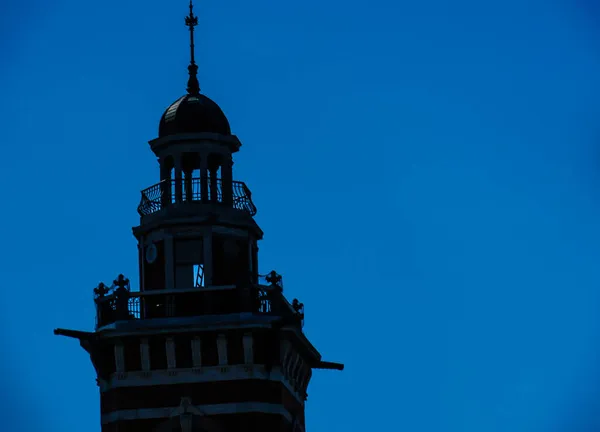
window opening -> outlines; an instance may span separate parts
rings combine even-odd
[[[204,275],[203,264],[195,264],[194,266],[193,264],[194,283],[194,287],[196,288],[200,287],[204,287]]]

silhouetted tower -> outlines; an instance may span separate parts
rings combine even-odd
[[[303,431],[306,390],[314,368],[343,369],[343,365],[323,362],[319,353],[303,334],[304,306],[296,300],[289,302],[284,297],[281,277],[275,271],[263,276],[259,275],[257,242],[262,239],[263,233],[252,217],[257,212],[245,183],[233,180],[232,156],[241,146],[219,106],[200,92],[194,55],[194,28],[198,22],[191,3],[186,23],[190,30],[191,56],[187,93],[167,108],[160,121],[158,137],[149,143],[160,165],[160,182],[142,191],[139,207],[140,225],[132,229],[138,241],[140,285],[139,291],[132,291],[127,280],[122,274],[109,286],[101,283],[94,291],[97,314],[95,332],[56,329],[56,334],[77,338],[90,356],[96,371],[100,395],[102,431],[264,431]]]

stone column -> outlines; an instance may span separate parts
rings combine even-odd
[[[208,202],[208,153],[202,153],[200,156],[200,174],[201,180],[200,178],[201,188],[201,198],[202,202]]]
[[[300,357],[299,361],[296,367],[293,371],[292,380],[292,385],[297,392],[300,388],[299,385],[301,383],[303,367],[304,367],[304,360]]]
[[[192,201],[193,199],[192,179],[191,177],[192,173],[192,169],[184,169],[184,173],[185,177],[184,183],[185,201]]]
[[[299,392],[300,392],[303,399],[306,395],[306,391],[308,386],[308,384],[310,377],[310,368],[306,365],[303,367],[301,379],[299,385]]]
[[[248,256],[249,256],[247,273],[248,271],[248,281],[252,284],[257,284],[258,282],[257,277],[258,273],[257,264],[257,257],[255,253],[255,241],[250,234],[248,237]]]
[[[218,355],[219,363],[220,366],[225,366],[228,364],[227,347],[227,339],[225,335],[223,334],[219,334],[217,340]]]
[[[175,157],[175,193],[176,197],[174,201],[179,202],[183,201],[182,178],[182,155],[180,154]]]
[[[175,343],[173,339],[174,338],[168,337],[166,340],[166,345],[167,365],[168,369],[175,369],[176,367]]]
[[[233,179],[232,170],[233,162],[230,155],[226,156],[221,168],[222,176],[222,199],[224,204],[229,206],[233,206]]]
[[[142,371],[147,372],[151,370],[150,362],[150,358],[149,345],[148,338],[142,338],[141,341],[140,347],[141,361],[141,365]]]
[[[294,386],[295,386],[296,378],[296,370],[297,368],[300,364],[302,360],[299,354],[297,353],[296,352],[293,360],[290,365],[290,368],[288,372],[289,376],[288,377],[289,382]]]
[[[210,201],[215,203],[219,201],[218,198],[218,194],[219,190],[218,185],[218,179],[217,174],[218,170],[218,166],[214,166],[209,168],[210,182]]]
[[[253,337],[251,333],[246,333],[243,337],[244,360],[245,364],[249,365],[254,363],[253,350]]]
[[[192,353],[193,367],[195,368],[199,368],[202,366],[201,355],[201,338],[196,336],[191,342],[192,346]]]
[[[116,343],[114,347],[115,361],[116,372],[119,373],[124,373],[125,371],[124,346],[120,343]]]
[[[172,188],[171,167],[167,163],[165,159],[160,160],[161,173],[160,177],[161,181],[161,203],[163,207],[164,207],[172,203]]]

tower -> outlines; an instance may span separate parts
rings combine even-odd
[[[141,223],[132,230],[138,242],[140,290],[132,290],[126,277],[120,274],[109,287],[102,283],[95,288],[96,324],[93,332],[56,329],[55,334],[76,338],[89,354],[97,375],[100,398],[102,431],[207,431],[304,431],[304,406],[313,369],[344,369],[341,364],[322,362],[320,354],[302,332],[304,318],[303,305],[295,298],[291,303],[284,297],[282,277],[273,271],[261,276],[258,265],[258,242],[264,234],[253,218],[257,211],[249,189],[243,182],[233,180],[233,156],[242,144],[231,132],[228,120],[218,105],[200,92],[194,53],[194,29],[198,22],[190,2],[186,24],[189,28],[191,55],[187,93],[168,107],[160,120],[158,137],[149,143],[159,162],[160,182],[143,190],[138,208]]]

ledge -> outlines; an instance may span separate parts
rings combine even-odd
[[[251,314],[253,313],[243,313],[223,315],[209,315],[189,317],[172,317],[137,320],[118,321],[99,328],[96,332],[104,337],[118,337],[148,333],[153,334],[161,333],[184,332],[207,332],[216,330],[250,328],[254,328],[261,327],[268,328],[272,327],[272,323],[280,318],[276,316]]]

